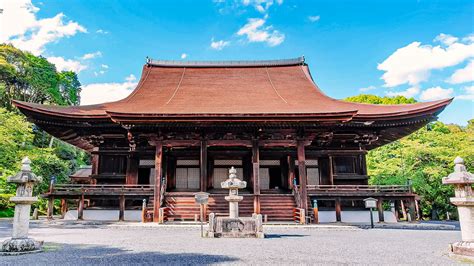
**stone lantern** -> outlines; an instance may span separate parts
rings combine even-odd
[[[34,174],[31,170],[31,162],[26,156],[22,161],[21,170],[16,175],[8,177],[7,181],[11,183],[17,183],[17,188],[16,195],[9,200],[16,204],[13,222],[13,227],[12,238],[4,241],[1,248],[2,252],[14,254],[33,252],[41,250],[42,243],[34,240],[28,237],[31,204],[37,202],[38,198],[32,196],[33,188],[34,184],[40,182],[42,178]]]
[[[455,165],[454,172],[442,179],[443,184],[449,184],[454,185],[455,193],[455,197],[450,198],[451,203],[457,206],[458,211],[462,237],[462,241],[451,244],[451,251],[455,254],[461,255],[474,256],[474,196],[472,186],[474,183],[474,174],[467,172],[463,158],[457,157],[454,161]]]
[[[233,166],[229,171],[229,178],[223,182],[221,182],[221,187],[225,189],[229,189],[229,195],[224,198],[229,202],[229,217],[232,218],[239,218],[239,214],[238,203],[239,202],[243,200],[243,197],[238,195],[238,190],[246,187],[246,182],[239,179],[238,179],[236,174],[237,172],[236,170]]]
[[[229,202],[229,217],[216,217],[214,213],[210,213],[209,218],[209,228],[207,236],[212,238],[217,237],[245,238],[249,237],[264,238],[262,219],[262,214],[253,214],[252,217],[239,217],[239,213],[238,202],[242,201],[243,197],[238,195],[238,190],[246,187],[246,182],[238,179],[236,173],[237,173],[236,168],[232,167],[229,171],[229,178],[223,182],[221,182],[221,187],[225,189],[229,189],[229,195],[224,198]]]

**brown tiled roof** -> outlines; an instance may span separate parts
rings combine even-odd
[[[274,118],[284,120],[305,118],[317,120],[322,119],[337,118],[343,121],[354,119],[395,119],[423,114],[432,114],[441,111],[452,99],[414,104],[396,105],[378,105],[351,103],[333,99],[325,95],[312,80],[309,70],[302,58],[286,60],[223,62],[185,62],[149,60],[143,69],[142,76],[136,89],[127,98],[114,102],[85,106],[63,107],[42,105],[15,101],[17,107],[34,112],[69,118],[105,118],[110,117],[115,121],[131,121],[138,118],[143,121],[151,121],[163,119],[183,119],[194,120],[216,118],[240,118],[249,120]]]

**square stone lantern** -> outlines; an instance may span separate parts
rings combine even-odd
[[[12,238],[6,240],[2,243],[0,255],[13,255],[40,251],[42,243],[34,240],[28,237],[31,204],[37,202],[39,198],[32,196],[34,183],[41,182],[42,178],[34,174],[31,170],[31,162],[26,156],[22,161],[22,166],[20,172],[13,176],[8,177],[7,182],[13,183],[17,184],[17,188],[16,195],[9,200],[16,204],[13,222],[13,227]]]
[[[474,196],[472,186],[474,183],[474,174],[467,172],[463,158],[457,157],[454,161],[454,172],[442,179],[443,184],[447,184],[454,185],[455,197],[450,198],[451,203],[457,207],[458,211],[462,237],[462,241],[451,244],[451,250],[454,254],[470,256],[474,256]]]
[[[229,195],[224,198],[229,202],[229,217],[216,217],[214,213],[209,214],[209,224],[208,237],[212,238],[217,237],[246,238],[264,238],[262,219],[262,214],[253,214],[252,217],[239,217],[239,212],[238,203],[243,200],[243,197],[238,195],[238,190],[246,187],[246,182],[238,179],[236,173],[237,173],[236,168],[232,167],[229,171],[229,178],[220,184],[223,189],[229,189]]]

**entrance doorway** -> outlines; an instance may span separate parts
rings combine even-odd
[[[269,180],[270,178],[269,187],[271,189],[275,189],[282,188],[283,186],[282,181],[281,168],[279,167],[270,167],[272,168],[268,168],[269,174]]]
[[[138,173],[138,184],[141,185],[149,185],[150,183],[150,174],[151,168],[139,168]]]

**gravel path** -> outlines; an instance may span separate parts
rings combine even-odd
[[[369,230],[357,229],[339,229],[266,228],[267,239],[200,239],[198,227],[141,227],[108,225],[104,224],[90,225],[77,224],[53,225],[44,222],[33,224],[30,233],[31,237],[45,241],[45,252],[19,256],[0,256],[0,265],[16,265],[20,263],[26,265],[60,264],[64,265],[93,264],[214,264],[356,264],[371,264],[375,265],[392,264],[421,264],[425,265],[440,264],[454,264],[459,262],[447,257],[449,243],[460,239],[460,231],[408,230],[376,229]],[[0,240],[7,238],[11,232],[10,222],[3,220],[0,224]]]

